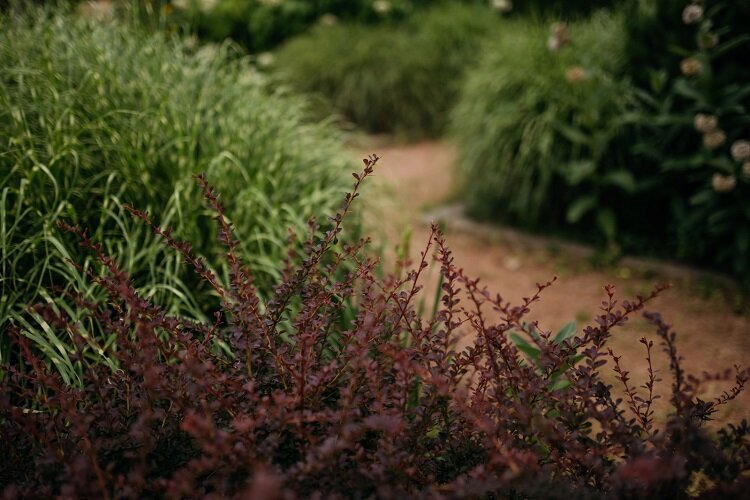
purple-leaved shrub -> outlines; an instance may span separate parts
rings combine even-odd
[[[185,498],[192,497],[302,498],[428,497],[593,498],[675,498],[698,494],[713,497],[736,495],[750,487],[747,422],[710,434],[702,426],[714,410],[741,392],[748,373],[739,369],[718,378],[734,378],[734,385],[719,398],[707,402],[696,397],[702,379],[685,374],[675,347],[675,335],[657,313],[646,313],[672,366],[671,414],[662,426],[654,420],[656,372],[641,389],[632,386],[619,358],[606,345],[612,333],[659,292],[620,303],[609,286],[599,316],[579,335],[561,339],[523,321],[549,282],[516,306],[489,292],[457,267],[441,233],[435,226],[416,266],[403,277],[379,277],[376,260],[364,255],[365,240],[347,247],[336,242],[362,181],[372,174],[378,157],[370,156],[339,211],[321,229],[313,223],[302,253],[290,253],[283,279],[266,302],[257,295],[251,276],[237,255],[237,243],[216,194],[201,175],[197,180],[215,214],[232,281],[225,286],[185,243],[176,240],[146,213],[129,209],[185,259],[222,299],[213,323],[203,325],[170,315],[137,294],[128,277],[85,231],[66,225],[108,272],[87,272],[110,298],[99,304],[72,295],[76,308],[87,311],[113,339],[107,354],[118,369],[102,364],[87,364],[83,388],[70,387],[36,354],[22,334],[15,335],[28,369],[9,366],[0,386],[0,487],[5,497]],[[421,280],[433,254],[442,268],[441,306],[433,318],[421,318],[414,304],[422,289]],[[34,308],[53,328],[68,334],[80,351],[88,339],[63,311],[42,305]],[[533,364],[508,337],[525,330],[538,353]],[[623,386],[623,400],[601,377],[610,358]],[[340,321],[345,305],[354,303],[358,312],[351,323]],[[655,341],[642,339],[650,367]]]

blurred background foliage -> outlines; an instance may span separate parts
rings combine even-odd
[[[273,69],[283,80],[297,90],[322,97],[324,111],[337,113],[371,133],[393,133],[406,138],[437,136],[443,132],[462,82],[462,75],[477,61],[484,36],[498,29],[498,19],[487,15],[486,9],[474,6],[443,5],[427,10],[418,16],[413,16],[397,25],[389,24],[365,27],[352,23],[319,26],[307,34],[290,41],[280,49],[273,63]]]
[[[748,89],[750,67],[746,63],[750,6],[747,2],[684,0],[127,0],[103,2],[150,21],[150,25],[205,46],[230,40],[248,52],[255,68],[273,83],[306,94],[318,117],[336,115],[368,132],[395,134],[406,139],[444,136],[449,129],[460,147],[464,198],[475,216],[597,243],[615,256],[625,252],[674,257],[750,279],[745,162],[731,153],[732,145],[748,138]],[[721,124],[712,136],[695,129],[697,114],[715,117]],[[685,11],[699,9],[701,18],[685,22]],[[701,69],[695,75],[685,75],[684,61]]]
[[[624,70],[623,16],[602,13],[591,18],[574,22],[559,33],[563,46],[560,50],[550,50],[548,45],[555,40],[547,22],[524,19],[509,20],[487,41],[479,67],[468,76],[453,116],[453,134],[459,145],[466,198],[471,214],[484,219],[501,218],[504,222],[540,230],[576,231],[579,236],[597,238],[596,225],[609,238],[614,238],[614,194],[622,190],[636,192],[636,177],[624,159],[623,120],[633,99],[627,82],[619,78]]]
[[[321,22],[326,23],[333,19],[364,24],[392,23],[404,20],[413,15],[421,15],[423,9],[446,4],[458,4],[491,7],[507,14],[555,15],[568,19],[587,14],[598,8],[613,5],[617,0],[529,0],[525,1],[447,0],[172,0],[171,5],[175,7],[178,20],[186,22],[203,39],[217,41],[230,37],[252,52],[265,51]]]
[[[728,273],[750,288],[750,65],[750,3],[737,1],[645,0],[181,0],[1,1],[0,132],[5,148],[0,160],[0,234],[2,293],[0,329],[20,320],[24,306],[41,298],[53,302],[48,286],[85,287],[82,275],[65,264],[65,258],[87,262],[73,243],[59,235],[53,224],[62,218],[91,228],[143,289],[181,315],[206,316],[217,300],[194,283],[178,258],[166,254],[155,239],[121,213],[122,202],[153,210],[218,266],[219,249],[190,177],[202,170],[222,193],[262,288],[272,287],[283,263],[287,227],[302,229],[308,217],[332,212],[346,183],[337,116],[367,132],[394,134],[408,140],[445,137],[458,145],[461,196],[474,217],[597,244],[612,259],[626,252],[672,258]],[[37,319],[24,318],[26,331],[64,359],[65,347]],[[33,4],[48,4],[45,10],[22,14]]]

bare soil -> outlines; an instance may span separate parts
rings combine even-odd
[[[645,295],[659,283],[670,281],[672,286],[649,304],[647,309],[660,312],[677,333],[678,349],[689,372],[699,375],[705,371],[713,373],[737,365],[747,368],[750,349],[750,315],[735,313],[737,297],[730,289],[706,281],[699,272],[662,273],[644,270],[630,260],[606,267],[594,266],[589,257],[552,244],[539,244],[540,239],[499,238],[493,230],[468,232],[448,222],[445,235],[457,262],[470,276],[478,277],[492,291],[515,303],[536,291],[536,283],[548,281],[556,275],[558,279],[533,308],[529,320],[538,320],[542,329],[555,331],[574,319],[580,329],[590,323],[605,297],[603,285],[614,284],[620,299],[631,299],[638,294]],[[392,145],[382,139],[370,138],[352,148],[352,153],[360,158],[372,152],[381,156],[373,183],[374,189],[365,198],[368,225],[387,242],[385,250],[386,262],[392,259],[394,249],[406,231],[411,230],[411,259],[418,257],[429,236],[429,224],[424,215],[456,197],[453,167],[456,156],[454,148],[445,142],[425,142],[409,145]],[[666,404],[672,380],[666,356],[661,350],[653,328],[639,315],[617,331],[609,344],[622,358],[623,367],[631,372],[631,384],[637,386],[645,382],[644,347],[638,341],[642,336],[655,341],[655,364],[662,379],[660,392],[664,395],[657,409],[663,416],[668,410]],[[750,389],[735,400],[720,408],[713,426],[750,417]],[[730,386],[732,382],[712,382],[704,385],[703,400],[715,397]],[[433,268],[425,292],[433,297],[437,271]],[[663,263],[664,269],[676,267],[671,263]]]

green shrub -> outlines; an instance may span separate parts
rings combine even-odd
[[[121,24],[91,25],[65,14],[36,12],[28,17],[3,17],[0,21],[0,135],[4,149],[0,161],[0,274],[1,278],[0,331],[5,331],[15,314],[28,304],[41,300],[40,289],[51,286],[75,287],[83,278],[62,259],[69,255],[77,261],[78,250],[57,236],[55,221],[64,220],[91,228],[146,295],[166,305],[169,311],[202,317],[218,301],[185,272],[181,260],[165,254],[149,234],[125,217],[120,206],[125,203],[162,212],[177,236],[190,239],[218,271],[225,272],[209,215],[203,211],[191,176],[202,171],[221,190],[232,222],[248,236],[242,247],[263,294],[280,275],[289,226],[301,230],[312,215],[335,208],[342,185],[338,134],[327,126],[305,123],[305,102],[274,90],[229,47],[207,47],[193,54],[183,42],[141,32]],[[48,330],[40,319],[37,339],[65,358],[60,338],[44,336]],[[4,334],[0,356],[7,357],[8,347]]]
[[[388,0],[384,2],[375,0],[291,0],[279,1],[257,0],[220,0],[212,2],[206,2],[202,0],[184,0],[172,2],[177,6],[173,19],[187,22],[203,41],[221,41],[229,37],[253,53],[271,49],[285,40],[301,33],[320,21],[333,22],[338,19],[371,23],[402,18],[410,13],[416,6],[435,2],[435,0]]]
[[[454,5],[437,8],[402,24],[368,27],[353,25],[321,26],[309,34],[292,41],[279,50],[277,61],[278,72],[296,89],[322,95],[334,110],[370,132],[394,132],[410,137],[439,134],[444,127],[460,86],[463,74],[475,59],[483,36],[496,28],[498,21],[483,8]]]
[[[566,223],[592,219],[593,223],[583,227],[595,226],[610,241],[615,237],[616,221],[611,192],[620,188],[636,190],[634,175],[618,156],[622,147],[619,140],[623,113],[628,105],[628,87],[615,77],[622,63],[624,35],[621,16],[602,13],[589,20],[578,22],[565,29],[557,27],[560,40],[570,37],[570,43],[557,51],[549,50],[549,26],[527,19],[508,20],[484,48],[485,56],[478,67],[468,78],[453,116],[453,130],[461,151],[460,163],[465,182],[466,200],[473,215],[484,218],[492,217],[531,228],[559,228]]]

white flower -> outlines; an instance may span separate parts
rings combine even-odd
[[[581,66],[571,66],[566,70],[565,77],[568,82],[573,83],[579,83],[586,80],[588,76],[586,70]]]
[[[682,60],[680,64],[680,68],[682,73],[686,76],[694,76],[700,73],[702,68],[701,63],[697,59],[692,57],[689,57]]]
[[[726,134],[718,129],[707,133],[703,137],[703,143],[706,148],[711,149],[715,149],[719,147],[725,143],[726,139]]]
[[[693,4],[689,5],[683,10],[682,17],[683,22],[687,25],[691,25],[699,23],[703,18],[703,9],[700,5]]]
[[[735,175],[723,175],[718,173],[714,173],[712,180],[712,186],[715,191],[720,193],[729,192],[733,190],[736,186],[737,181]]]
[[[274,55],[270,52],[265,52],[258,54],[256,59],[258,66],[263,68],[271,66],[274,63],[275,59]]]
[[[716,116],[699,113],[695,117],[694,122],[694,126],[696,130],[702,133],[709,133],[716,130],[718,127],[718,120]]]
[[[567,27],[568,26],[564,23],[559,22],[552,25],[552,33],[547,43],[549,50],[557,52],[570,43],[570,36]]]
[[[325,13],[327,14],[322,15],[319,20],[320,24],[324,26],[333,26],[337,24],[338,20],[337,16],[333,14],[329,13]]]
[[[735,161],[741,162],[750,159],[750,141],[746,140],[738,140],[733,143],[730,150],[731,154]]]
[[[373,4],[373,10],[379,14],[384,15],[391,11],[391,3],[387,0],[376,0]]]
[[[511,0],[491,0],[490,3],[492,8],[498,12],[503,13],[510,12],[513,8],[513,4]]]

